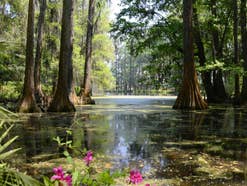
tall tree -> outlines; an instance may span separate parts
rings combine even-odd
[[[72,86],[73,74],[72,61],[73,41],[72,43],[73,23],[73,10],[74,0],[63,0],[63,8],[62,21],[61,42],[60,51],[59,68],[59,72],[58,81],[56,89],[55,95],[48,109],[48,111],[53,112],[68,112],[75,111],[75,109],[74,105],[71,101],[70,99],[70,95],[72,91]]]
[[[239,64],[239,52],[238,31],[238,0],[233,0],[233,9],[234,13],[233,18],[234,25],[233,26],[234,44],[234,63],[237,67]],[[233,102],[237,103],[239,102],[240,90],[239,79],[239,75],[237,72],[235,75],[235,86],[234,97],[235,101]]]
[[[175,103],[173,107],[175,109],[204,109],[208,108],[206,103],[203,99],[200,93],[199,85],[197,76],[195,68],[194,59],[193,38],[192,20],[193,10],[193,0],[183,0],[183,14],[184,38],[183,43],[184,51],[183,49],[184,55],[184,64],[183,79],[182,86],[179,93]]]
[[[197,11],[197,7],[193,9],[194,27],[195,25],[194,32],[194,37],[195,43],[197,47],[198,51],[198,55],[199,63],[201,67],[205,67],[206,65],[206,58],[204,46],[201,36],[201,32],[199,22]],[[209,71],[203,71],[201,74],[202,79],[205,90],[207,97],[207,102],[210,103],[211,103],[215,101],[215,97],[211,80],[211,71],[207,70]]]
[[[40,111],[36,104],[34,92],[34,58],[33,54],[34,44],[34,15],[35,9],[34,0],[29,0],[28,13],[27,33],[26,44],[26,54],[25,73],[24,86],[22,96],[20,102],[18,106],[18,111],[21,112],[36,112]]]
[[[240,9],[240,15],[241,33],[241,37],[242,49],[243,65],[244,71],[247,71],[247,36],[246,19],[246,0],[241,0]],[[241,104],[246,104],[247,102],[247,77],[245,74],[243,77],[242,91],[241,94]]]
[[[83,89],[83,93],[82,97],[84,105],[85,104],[93,104],[94,102],[91,98],[92,87],[91,80],[92,62],[92,44],[94,28],[94,24],[95,6],[95,0],[89,0],[88,16],[87,27],[86,49],[85,54],[85,61],[84,74]]]
[[[38,21],[37,26],[37,37],[36,52],[35,59],[34,78],[35,96],[37,103],[38,103],[42,105],[43,104],[42,102],[44,95],[41,88],[40,73],[41,75],[41,62],[42,48],[43,34],[43,30],[45,18],[45,13],[47,4],[46,0],[40,0],[40,9]]]
[[[228,25],[229,24],[227,18],[224,22],[224,27],[222,37],[220,37],[219,29],[213,23],[212,28],[212,51],[213,59],[216,63],[216,60],[220,60],[219,61],[223,58],[223,50],[225,39],[227,29]],[[223,73],[221,69],[218,69],[213,71],[213,79],[214,93],[217,98],[217,102],[222,102],[226,100],[227,98],[227,96],[223,80]],[[210,3],[212,16],[215,18],[217,18],[217,5],[216,0],[211,0]],[[230,10],[227,12],[228,16],[230,14]]]

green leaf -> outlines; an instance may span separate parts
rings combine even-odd
[[[2,140],[8,135],[10,130],[15,126],[13,125],[11,125],[0,137],[0,143],[2,143]],[[4,125],[3,124],[3,122],[2,122],[0,126]]]
[[[12,143],[19,137],[17,136],[14,137],[8,141],[3,145],[0,145],[0,154],[2,152]]]
[[[63,153],[65,157],[69,157],[71,155],[67,152],[69,151],[64,151]]]
[[[43,178],[44,185],[47,186],[51,186],[52,184],[51,180],[47,177],[45,175]]]
[[[0,173],[0,185],[13,185],[17,186],[21,185],[28,186],[40,186],[44,185],[42,184],[38,181],[29,176],[14,169],[10,168],[6,166],[2,167],[1,166]]]
[[[7,152],[3,153],[0,154],[0,160],[4,160],[8,158],[11,158],[9,157],[18,151],[22,149],[20,148],[16,148],[18,149],[14,149]]]
[[[66,132],[68,135],[72,135],[72,131],[70,130],[66,130]]]
[[[79,185],[80,181],[79,177],[80,173],[78,171],[74,171],[72,174],[72,179],[73,177],[72,181],[73,179],[72,185]]]

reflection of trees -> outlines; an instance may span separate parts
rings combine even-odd
[[[95,115],[81,114],[77,114],[76,118],[72,126],[73,142],[73,146],[80,150],[84,149],[91,150],[96,150],[97,152],[101,152],[101,151],[105,152],[105,146],[109,146],[108,144],[110,143],[108,139],[107,138],[109,135],[109,121],[107,116],[97,114]]]
[[[202,125],[204,121],[206,114],[202,112],[190,112],[189,115],[189,117],[191,121],[191,140],[198,140],[196,139],[200,138],[200,128]]]
[[[72,135],[69,139],[73,139],[73,145],[80,150],[84,148],[92,150],[98,153],[105,153],[111,156],[120,166],[124,167],[129,166],[130,162],[146,161],[144,164],[150,165],[151,158],[156,157],[157,161],[164,161],[157,158],[164,147],[168,147],[191,148],[203,150],[207,153],[205,146],[194,146],[188,143],[184,146],[179,142],[187,141],[191,142],[196,141],[204,141],[203,145],[209,145],[209,147],[220,146],[223,150],[219,156],[228,155],[237,159],[246,157],[246,151],[247,145],[246,141],[247,133],[245,118],[247,118],[247,114],[244,110],[227,108],[221,109],[210,109],[207,111],[199,112],[192,111],[188,112],[174,111],[174,110],[156,113],[138,113],[116,112],[104,115],[98,113],[88,114],[76,113],[76,115],[66,114],[48,114],[39,116],[33,115],[21,125],[17,126],[13,134],[21,136],[17,142],[19,147],[23,147],[23,155],[26,159],[40,154],[57,153],[57,144],[51,139],[57,135],[64,139],[66,135],[65,131],[71,127]]]
[[[207,113],[190,111],[184,112],[176,111],[178,112],[173,112],[169,114],[164,113],[158,114],[154,114],[150,116],[147,117],[152,119],[155,120],[155,116],[157,118],[159,122],[156,122],[156,123],[155,127],[150,130],[151,131],[152,141],[153,141],[159,144],[163,142],[176,142],[184,140],[195,140],[200,136],[201,130],[201,126],[205,123],[204,121]],[[146,121],[149,122],[151,121]]]
[[[89,115],[87,114],[77,114],[75,117],[75,119],[73,125],[71,126],[73,143],[73,147],[76,147],[74,148],[79,150],[80,153],[80,150],[85,148],[85,149],[89,150],[89,143],[88,130],[85,124],[89,119]],[[74,152],[74,153],[78,154],[75,152]]]
[[[234,115],[234,124],[235,136],[243,137],[247,138],[247,131],[245,130],[243,130],[243,129],[245,125],[244,118],[246,118],[247,116],[245,112],[244,113],[242,109],[235,108],[233,109]]]
[[[41,144],[42,134],[40,133],[41,131],[41,125],[39,121],[34,117],[30,116],[28,120],[24,123],[24,127],[27,129],[23,136],[24,138],[24,145],[27,161],[31,159],[28,159],[33,156],[41,153],[41,147],[42,149]],[[40,132],[37,132],[38,131]]]
[[[22,147],[21,155],[25,158],[27,162],[34,161],[33,157],[37,156],[38,160],[42,160],[38,158],[50,159],[49,155],[57,153],[57,143],[52,139],[57,136],[64,139],[66,138],[66,131],[70,126],[74,118],[74,114],[69,114],[63,115],[60,113],[59,115],[55,114],[49,115],[31,115],[27,120],[23,121],[22,125],[17,127],[13,135],[18,135],[20,139],[19,138],[16,144],[20,147]],[[40,158],[39,155],[43,155]]]

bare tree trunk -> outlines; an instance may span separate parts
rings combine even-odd
[[[75,111],[75,109],[74,105],[70,99],[70,97],[72,90],[73,71],[72,64],[72,58],[73,44],[72,40],[73,28],[73,10],[74,0],[63,0],[63,10],[62,21],[61,42],[60,52],[59,69],[59,73],[57,86],[55,95],[48,109],[48,111],[53,112],[71,112]]]
[[[96,103],[91,99],[92,87],[91,81],[92,61],[92,43],[93,35],[94,23],[95,5],[95,0],[89,0],[88,18],[87,29],[86,47],[85,62],[84,72],[83,91],[83,104],[92,104]]]
[[[247,71],[247,37],[246,20],[246,0],[241,0],[240,11],[240,15],[241,33],[242,50],[243,62],[244,60],[243,65],[244,71]],[[246,104],[247,102],[247,77],[245,74],[243,77],[242,91],[241,94],[241,104]]]
[[[24,86],[23,90],[22,97],[18,106],[18,111],[21,112],[39,112],[40,110],[37,106],[36,104],[34,92],[34,58],[33,54],[34,44],[34,14],[35,10],[34,5],[34,0],[29,0],[28,15],[27,35],[26,46],[26,56],[25,73]]]
[[[119,51],[118,44],[117,40],[114,40],[114,42],[115,54],[116,58],[115,61],[116,59],[115,64],[115,70],[116,84],[116,90],[115,88],[116,94],[119,94],[119,89],[120,85],[119,80],[119,65],[120,67],[119,62]]]
[[[193,5],[193,0],[183,0],[183,14],[184,36],[184,40],[183,44],[184,48],[184,65],[183,82],[179,94],[173,107],[175,109],[206,109],[207,105],[200,94],[199,85],[195,68],[194,61],[193,37],[192,23]]]
[[[221,69],[218,69],[214,71],[213,83],[214,93],[216,98],[216,102],[223,102],[227,99],[227,95],[226,93],[224,84],[223,79],[223,74]],[[213,57],[216,62],[216,59],[220,60],[223,56],[223,45],[225,38],[225,33],[227,28],[228,22],[226,22],[225,25],[225,29],[223,35],[220,42],[220,37],[218,29],[212,26],[212,31],[213,43],[212,47],[213,53]],[[217,11],[216,4],[216,0],[211,0],[211,11],[213,16],[216,17],[217,17]]]
[[[46,4],[47,4],[46,0],[40,0],[40,11],[38,20],[37,33],[37,39],[36,52],[35,59],[34,78],[35,96],[35,98],[37,103],[41,105],[39,106],[44,109],[44,105],[43,101],[44,99],[44,95],[41,88],[40,74],[41,70],[41,60],[42,50],[43,32],[44,22],[45,18]]]
[[[201,36],[200,30],[198,17],[197,13],[197,9],[195,7],[194,10],[194,15],[193,13],[195,27],[194,32],[195,43],[198,49],[198,55],[200,66],[202,66],[202,67],[206,65],[206,59],[205,54],[204,47]],[[208,103],[212,103],[215,102],[215,96],[213,90],[213,86],[211,80],[211,71],[204,71],[201,73],[202,79],[207,97],[207,101]]]
[[[238,0],[233,0],[234,18],[233,16],[234,25],[233,29],[234,39],[234,63],[237,67],[239,64],[239,54],[238,31]],[[234,102],[235,104],[239,104],[240,91],[239,78],[239,74],[237,73],[235,73],[235,89]]]

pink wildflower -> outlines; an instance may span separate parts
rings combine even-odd
[[[64,176],[64,172],[61,166],[60,166],[56,168],[53,168],[53,171],[55,175],[54,175],[50,178],[53,180],[62,180]]]
[[[88,167],[90,163],[93,159],[93,152],[92,151],[88,151],[86,155],[83,159],[85,162]]]
[[[64,179],[63,181],[66,183],[67,183],[68,186],[72,186],[72,176],[71,175],[67,175]]]
[[[67,183],[67,186],[72,186],[72,179],[71,175],[67,175],[65,176],[64,172],[61,166],[60,166],[56,168],[53,168],[53,171],[55,175],[54,174],[51,178],[52,180],[56,180]]]
[[[129,179],[130,183],[135,184],[141,183],[143,179],[141,173],[137,170],[131,170],[130,173],[130,175]]]

